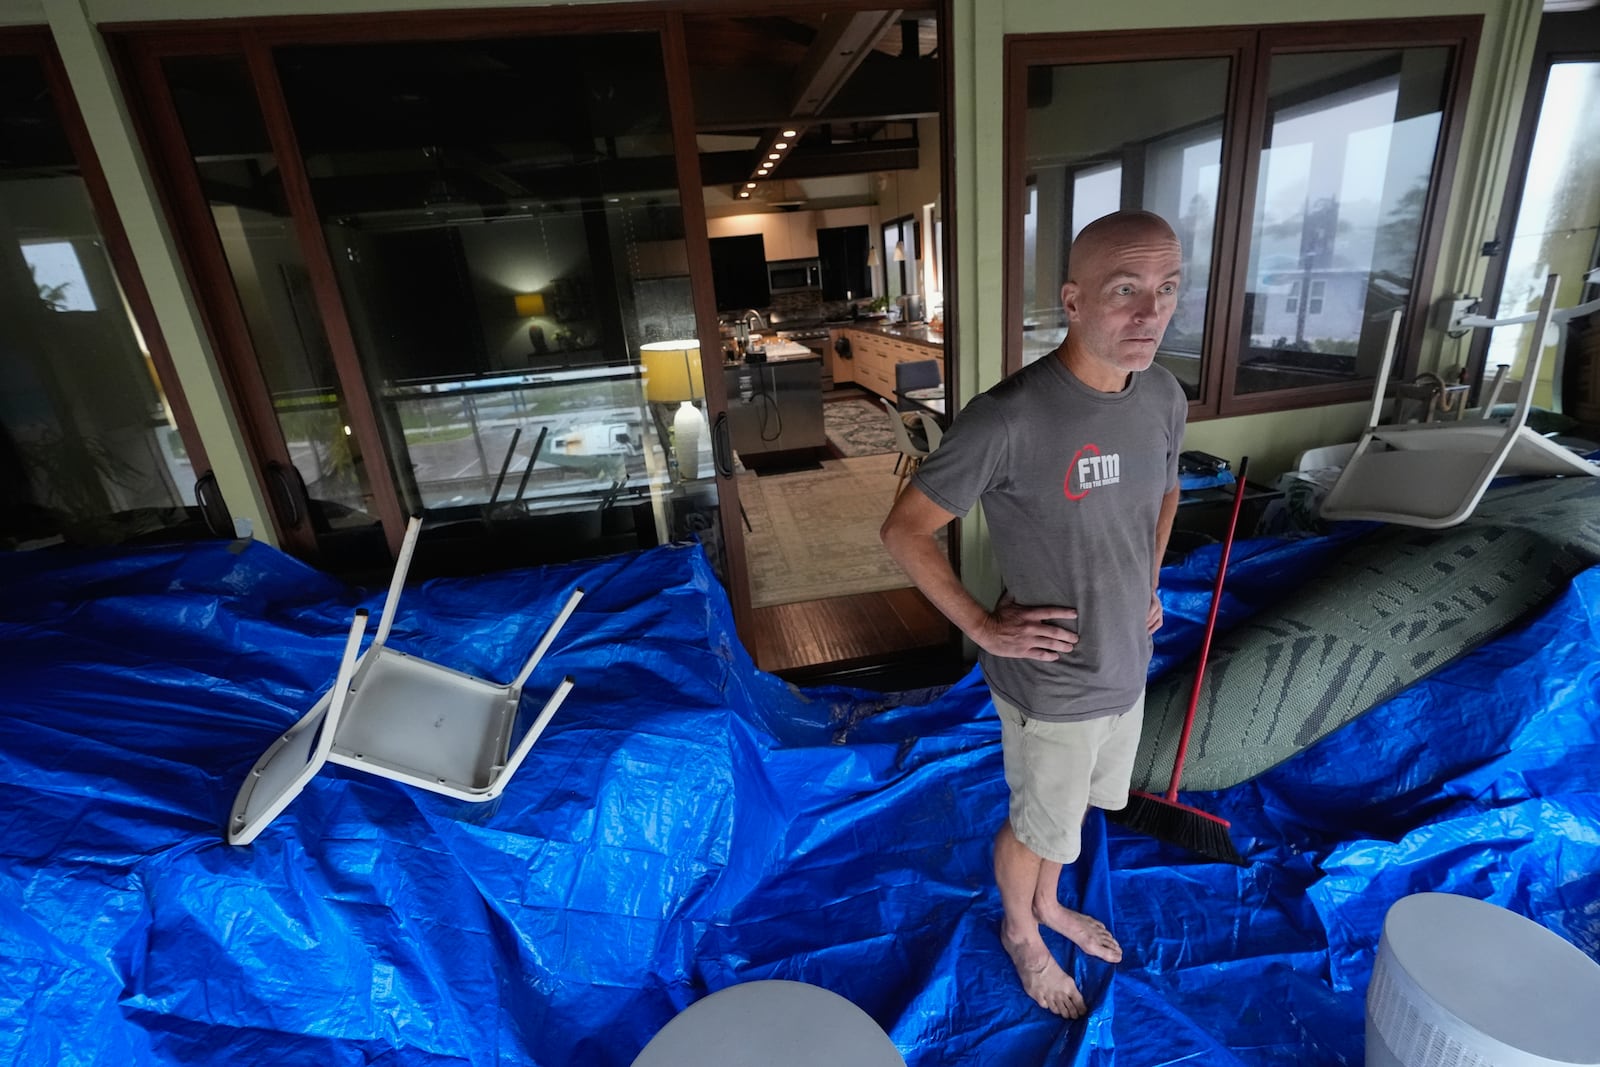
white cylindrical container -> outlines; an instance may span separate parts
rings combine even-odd
[[[1600,966],[1567,941],[1529,919],[1487,902],[1452,894],[1420,893],[1400,899],[1387,913],[1366,1001],[1366,1062],[1369,1067],[1600,1067]]]

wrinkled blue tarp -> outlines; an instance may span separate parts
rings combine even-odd
[[[578,687],[500,801],[472,806],[330,765],[249,849],[225,846],[220,829],[245,770],[329,685],[352,609],[382,605],[263,546],[206,545],[97,554],[55,551],[0,557],[0,1021],[0,1063],[168,1063],[626,1065],[667,1019],[702,995],[735,982],[773,976],[815,982],[853,999],[883,1026],[912,1063],[1360,1063],[1363,993],[1385,907],[1408,891],[1437,888],[1484,897],[1528,914],[1600,959],[1600,746],[1596,664],[1600,571],[1588,572],[1533,626],[1495,641],[1257,780],[1195,802],[1235,819],[1236,842],[1257,861],[1248,871],[1203,862],[1091,819],[1068,902],[1109,918],[1128,954],[1121,967],[1071,961],[1096,1010],[1088,1021],[1066,1025],[1025,1000],[994,934],[999,908],[987,848],[1005,807],[996,724],[978,677],[916,706],[840,689],[797,691],[753,669],[699,549],[679,546],[601,562],[423,584],[407,592],[392,639],[396,645],[485,677],[510,678],[571,586],[590,592],[529,685],[530,707],[565,673]],[[1340,546],[1337,538],[1236,545],[1225,620],[1257,609]],[[1210,582],[1204,551],[1165,575],[1169,624],[1158,647],[1158,670],[1194,648]]]

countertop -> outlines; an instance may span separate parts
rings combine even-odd
[[[872,322],[857,322],[839,328],[875,333],[900,340],[943,348],[943,332],[930,329],[927,325],[903,326]]]
[[[820,361],[821,357],[817,351],[797,342],[779,338],[765,341],[766,364],[812,361]],[[732,367],[745,365],[743,360],[726,360],[725,366]]]

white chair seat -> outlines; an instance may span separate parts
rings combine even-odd
[[[1395,312],[1378,375],[1369,424],[1321,507],[1324,519],[1376,520],[1427,528],[1451,527],[1470,517],[1493,479],[1501,475],[1561,475],[1600,476],[1600,468],[1524,426],[1536,381],[1546,327],[1551,318],[1558,277],[1550,275],[1535,324],[1526,365],[1512,414],[1504,419],[1479,418],[1448,422],[1381,424],[1379,420],[1397,342],[1400,311]]]
[[[574,590],[513,683],[496,683],[393,649],[386,643],[421,526],[420,517],[410,520],[376,638],[365,652],[357,654],[368,621],[366,610],[355,613],[335,682],[306,715],[262,754],[240,787],[226,827],[229,844],[248,845],[329,761],[467,801],[484,802],[499,796],[574,685],[570,677],[562,680],[513,748],[512,741],[524,684],[582,598],[583,589]]]

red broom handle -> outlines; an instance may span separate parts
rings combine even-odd
[[[1232,511],[1213,588],[1212,598],[1199,655],[1198,664],[1166,798],[1170,802],[1176,802],[1183,767],[1199,700],[1210,647],[1219,610],[1225,574],[1228,566],[1237,523],[1245,493],[1248,457],[1243,457],[1240,462]]]

